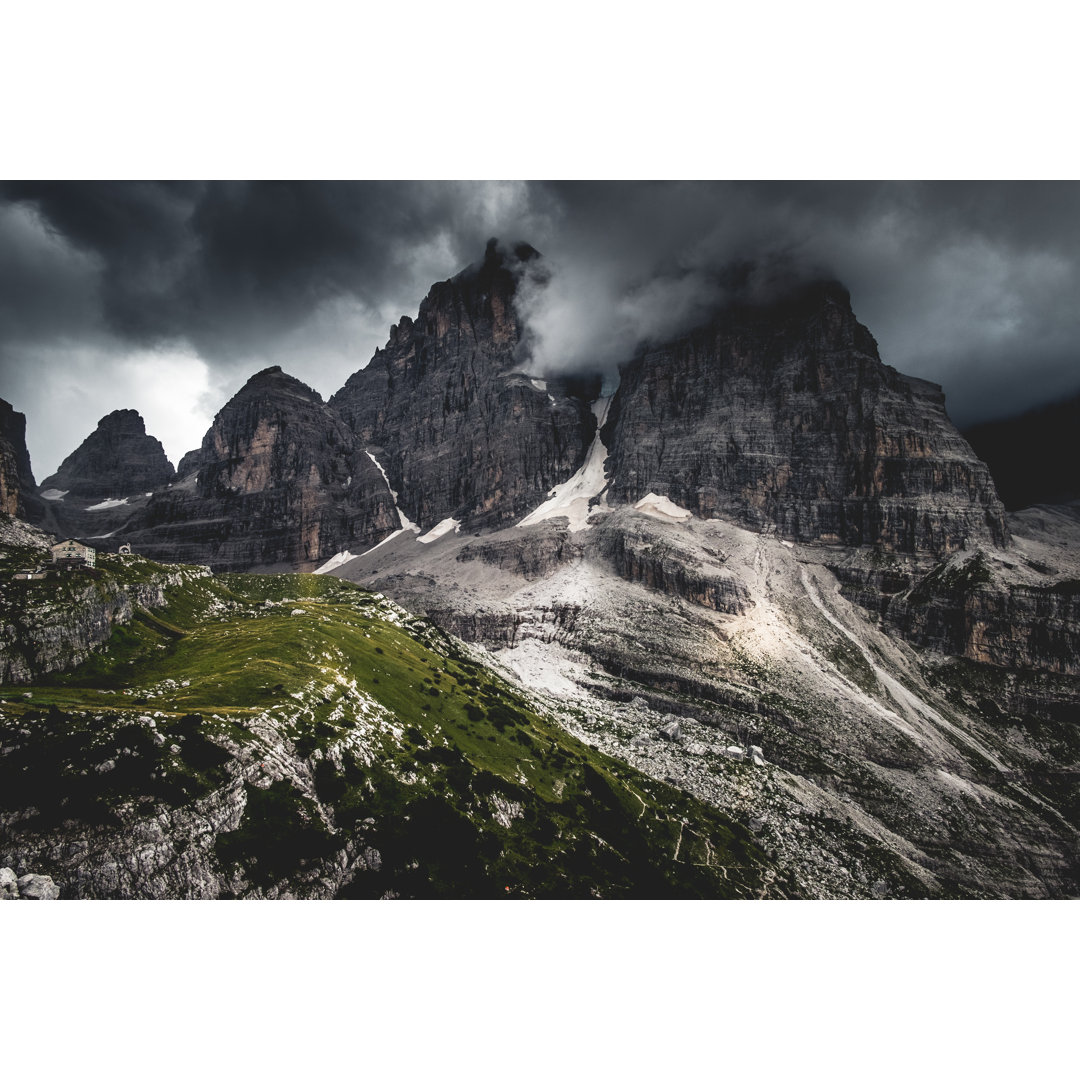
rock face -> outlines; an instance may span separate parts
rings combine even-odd
[[[878,546],[887,551],[949,553],[972,541],[1002,546],[1009,539],[1003,511],[987,469],[947,419],[940,387],[902,375],[881,363],[873,336],[853,316],[847,291],[835,283],[816,283],[769,307],[734,306],[718,314],[708,325],[673,342],[645,349],[626,366],[602,437],[609,448],[610,501],[633,503],[653,491],[704,517],[726,517],[756,528],[771,527],[791,541]]]
[[[399,527],[398,516],[384,478],[337,413],[326,405],[315,391],[275,366],[256,374],[217,415],[199,450],[184,456],[174,486],[153,498],[117,535],[116,542],[130,542],[136,551],[161,560],[210,564],[216,571],[270,568],[310,571],[343,549],[369,547]]]
[[[146,433],[143,419],[136,410],[124,409],[112,412],[100,420],[97,429],[71,454],[65,459],[56,473],[46,479],[41,485],[44,490],[55,489],[80,497],[106,499],[123,497],[148,491],[172,482],[175,470],[166,457],[161,442]]]
[[[25,518],[38,501],[33,494],[36,488],[25,440],[26,419],[24,414],[16,412],[8,402],[0,399],[0,511],[16,517]]]
[[[491,240],[483,261],[430,289],[415,321],[404,316],[366,368],[355,374],[330,401],[383,466],[406,514],[424,530],[450,517],[472,525],[499,525],[522,517],[542,501],[551,487],[567,479],[581,464],[597,427],[587,403],[599,393],[598,380],[539,380],[522,374],[528,355],[514,301],[519,281],[535,265],[536,251],[524,244],[507,253]]]

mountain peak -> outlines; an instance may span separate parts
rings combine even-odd
[[[296,394],[321,403],[322,399],[318,392],[300,380],[284,371],[278,364],[261,370],[251,376],[241,389],[234,396],[234,400],[250,393],[263,391],[280,392]]]
[[[77,449],[65,458],[57,472],[42,482],[42,489],[58,489],[83,497],[125,497],[164,485],[172,481],[175,472],[160,441],[146,433],[144,420],[135,409],[121,409],[112,412],[101,418],[96,428]]]

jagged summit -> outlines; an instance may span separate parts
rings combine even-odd
[[[175,472],[159,440],[147,434],[143,418],[135,409],[114,410],[101,419],[97,427],[74,452],[65,458],[57,472],[42,482],[42,490],[61,490],[75,497],[90,498],[119,498],[142,493],[170,483]]]
[[[582,463],[597,426],[587,401],[577,397],[563,381],[534,379],[522,374],[528,359],[523,354],[524,325],[515,303],[524,265],[539,256],[527,243],[505,248],[494,239],[488,243],[484,258],[450,279],[434,284],[413,319],[406,317],[391,329],[387,344],[330,399],[363,444],[380,460],[407,516],[425,529],[451,518],[473,524],[500,525],[519,519],[542,502],[550,488],[567,480]]]

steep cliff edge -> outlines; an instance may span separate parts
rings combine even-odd
[[[890,551],[943,555],[975,542],[1000,546],[1009,540],[1004,511],[987,470],[948,420],[940,387],[902,375],[881,362],[873,336],[852,314],[848,293],[837,283],[814,283],[782,301],[763,306],[734,305],[716,315],[709,324],[670,343],[647,347],[622,368],[621,380],[603,435],[608,448],[609,501],[632,504],[653,491],[704,518],[723,517],[753,528],[772,527],[790,541],[876,547]]]
[[[600,390],[598,380],[541,380],[527,376],[528,353],[514,299],[519,281],[535,264],[537,252],[526,244],[504,251],[492,240],[482,261],[430,289],[415,320],[405,317],[391,330],[388,343],[329,400],[383,467],[406,515],[425,530],[450,517],[474,527],[507,524],[542,502],[548,490],[579,468],[597,425],[588,405]]]
[[[199,450],[185,455],[172,488],[157,493],[115,538],[154,558],[205,563],[217,570],[285,569],[310,570],[345,548],[365,549],[393,532],[400,524],[392,496],[382,474],[335,411],[326,405],[315,391],[275,366],[254,375],[217,415]]]
[[[36,494],[36,487],[25,439],[26,423],[25,415],[16,411],[8,402],[0,399],[0,512],[24,519],[40,520],[45,509]]]

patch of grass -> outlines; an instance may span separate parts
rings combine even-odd
[[[50,676],[32,688],[34,706],[52,705],[66,717],[50,739],[35,740],[36,769],[9,789],[12,806],[32,805],[31,791],[64,790],[62,810],[115,827],[114,802],[150,796],[147,806],[188,802],[230,781],[226,766],[244,745],[285,746],[310,768],[331,829],[307,797],[286,781],[247,787],[248,805],[238,830],[217,836],[215,849],[222,865],[240,869],[251,884],[263,888],[300,877],[350,842],[379,851],[379,868],[358,874],[347,895],[462,896],[590,896],[748,896],[760,889],[769,862],[746,831],[713,808],[643,776],[575,739],[446,635],[352,584],[322,575],[228,575],[187,580],[166,590],[167,607],[116,629],[105,650],[68,674]],[[111,772],[72,779],[71,762],[104,752],[118,761]],[[164,747],[134,718],[153,712]],[[120,734],[138,741],[138,754],[117,756]],[[14,723],[24,722],[25,704],[1,707]],[[19,751],[3,759],[10,771],[26,763]]]

